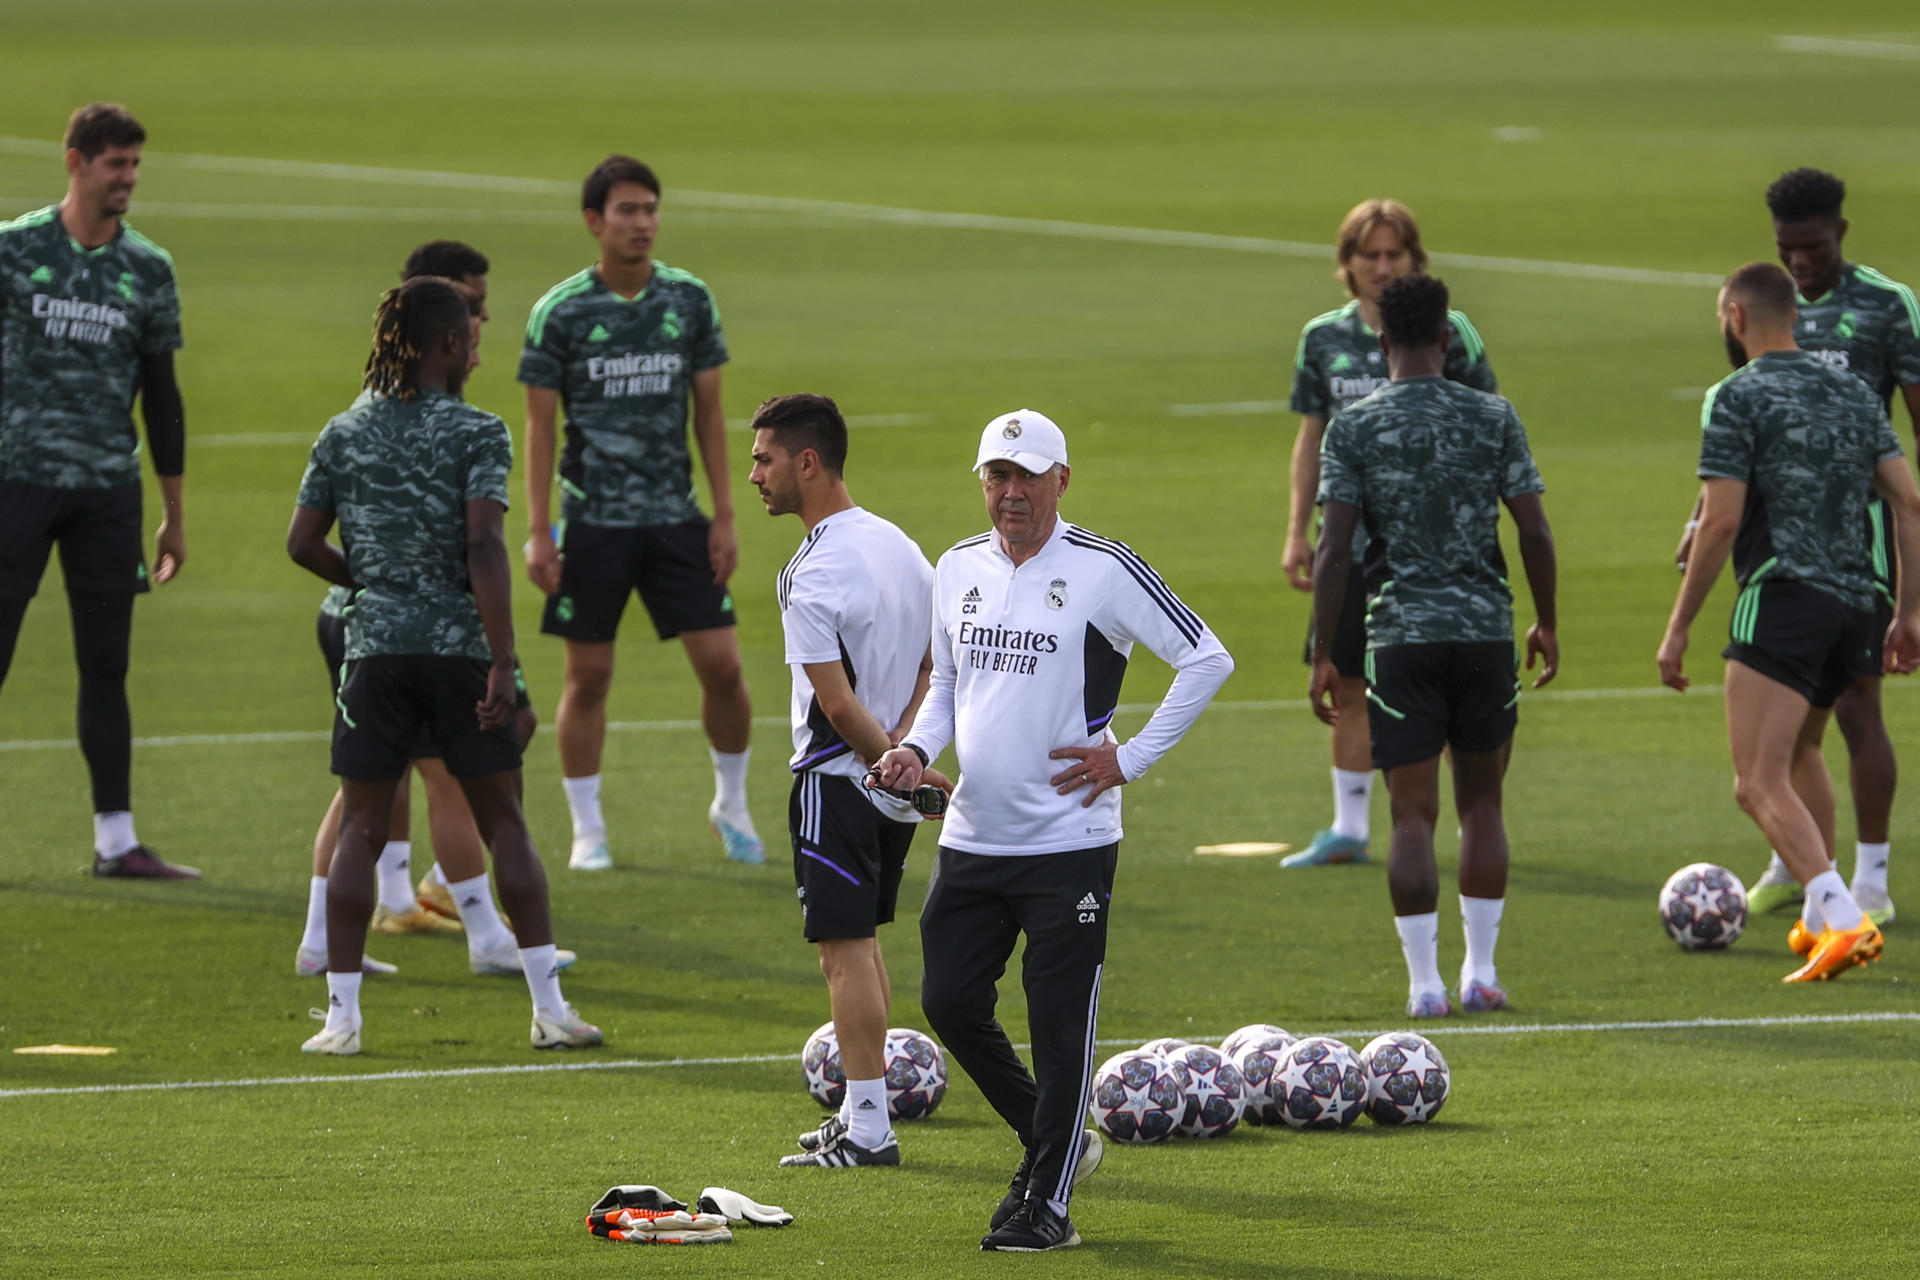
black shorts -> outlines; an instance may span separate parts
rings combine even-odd
[[[705,518],[680,524],[617,528],[570,521],[563,530],[560,590],[546,600],[541,631],[573,640],[599,643],[612,642],[631,593],[637,589],[661,640],[670,639],[682,633],[737,625],[732,598],[725,584],[715,582],[707,548],[710,523]]]
[[[1745,587],[1735,603],[1730,630],[1731,641],[1722,654],[1798,692],[1815,707],[1830,708],[1840,693],[1859,678],[1881,674],[1881,653],[1890,613],[1883,610],[1856,610],[1827,592],[1802,582],[1766,580]]]
[[[516,770],[521,767],[521,750],[512,721],[488,730],[480,728],[475,708],[485,698],[489,664],[479,659],[410,654],[370,656],[350,661],[336,701],[331,771],[342,778],[364,782],[399,781],[424,736],[430,741],[452,775],[463,778]]]
[[[809,942],[874,937],[878,926],[893,921],[900,882],[916,824],[897,821],[882,814],[862,792],[860,781],[849,777],[807,771],[795,776],[788,813],[796,884],[803,911],[805,936]]]
[[[345,665],[346,623],[344,616],[332,615],[323,611],[318,615],[317,630],[318,643],[326,665],[332,694],[338,700]],[[439,758],[442,753],[429,731],[423,726],[411,758]],[[532,706],[522,666],[515,662],[516,710],[523,711]]]
[[[1339,675],[1347,679],[1361,679],[1365,674],[1366,647],[1365,624],[1367,591],[1361,566],[1356,562],[1350,566],[1343,599],[1330,649],[1330,657]],[[1310,614],[1303,658],[1310,666],[1313,659],[1314,639]]]
[[[1516,649],[1511,641],[1399,644],[1367,652],[1368,712],[1374,768],[1385,771],[1433,759],[1448,745],[1459,753],[1478,754],[1496,751],[1508,741],[1516,725],[1520,692]]]
[[[148,592],[150,584],[142,546],[143,498],[139,482],[105,488],[69,489],[0,480],[0,596],[17,599],[35,596],[53,545],[58,544],[67,593],[111,594]]]

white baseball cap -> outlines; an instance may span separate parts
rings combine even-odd
[[[1068,455],[1064,434],[1059,426],[1043,414],[1024,408],[993,419],[983,430],[978,455],[973,468],[976,472],[993,460],[1007,460],[1035,475],[1046,472],[1055,464],[1068,465]]]

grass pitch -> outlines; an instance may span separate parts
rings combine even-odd
[[[1406,198],[1532,434],[1561,551],[1564,672],[1554,696],[1526,700],[1509,797],[1515,866],[1500,959],[1515,1011],[1436,1027],[1456,1092],[1424,1132],[1238,1132],[1222,1142],[1114,1152],[1074,1205],[1086,1248],[1036,1265],[1064,1274],[1267,1276],[1795,1275],[1843,1256],[1895,1273],[1912,1251],[1917,968],[1903,920],[1881,965],[1819,988],[1782,988],[1784,920],[1758,922],[1728,954],[1684,956],[1659,933],[1653,896],[1672,868],[1702,858],[1754,877],[1765,847],[1733,805],[1717,697],[1659,692],[1651,661],[1676,581],[1666,558],[1691,493],[1698,394],[1724,371],[1706,279],[1771,250],[1761,191],[1783,168],[1818,163],[1849,180],[1852,254],[1902,280],[1920,278],[1910,227],[1917,32],[1898,5],[1806,9],[1766,3],[1717,19],[1646,3],[1562,18],[1485,3],[1361,21],[1295,6],[990,3],[959,14],[872,4],[311,5],[298,10],[209,3],[94,6],[87,25],[10,5],[0,101],[0,214],[58,198],[57,134],[70,108],[95,96],[127,101],[153,133],[132,219],[176,255],[186,304],[190,559],[182,579],[139,605],[132,682],[141,835],[209,876],[197,886],[93,883],[63,600],[49,575],[0,703],[0,1044],[111,1044],[109,1058],[0,1057],[0,1198],[8,1205],[4,1274],[523,1276],[552,1270],[783,1275],[1029,1266],[972,1252],[1019,1153],[963,1076],[934,1120],[904,1131],[905,1168],[840,1174],[770,1167],[817,1115],[790,1060],[826,1005],[783,869],[727,866],[702,826],[708,779],[685,662],[631,626],[621,645],[606,773],[618,871],[590,879],[563,870],[567,826],[550,736],[529,752],[529,816],[549,858],[560,941],[582,953],[566,991],[610,1036],[605,1051],[553,1060],[527,1049],[524,987],[468,975],[457,941],[377,941],[400,975],[366,984],[366,1053],[338,1063],[298,1055],[320,985],[291,976],[313,828],[326,802],[327,699],[311,636],[320,591],[279,550],[308,438],[355,394],[374,297],[415,242],[454,234],[492,256],[493,321],[470,398],[518,423],[517,327],[537,295],[592,257],[570,188],[609,149],[647,156],[668,186],[661,257],[710,281],[726,316],[732,414],[783,390],[824,390],[859,417],[852,490],[935,552],[985,524],[966,470],[979,422],[1023,403],[1056,415],[1074,439],[1069,517],[1136,546],[1224,638],[1240,671],[1183,747],[1129,793],[1102,1036],[1217,1035],[1250,1021],[1355,1032],[1401,1025],[1404,979],[1379,866],[1282,875],[1272,859],[1194,858],[1197,843],[1307,839],[1327,816],[1325,737],[1302,705],[1305,604],[1277,571],[1293,419],[1282,410],[1298,326],[1341,300],[1318,247],[1362,195]],[[758,513],[736,435],[742,641],[759,712],[753,808],[772,845],[784,829],[784,675],[771,582],[799,533]],[[587,1237],[579,1218],[607,1184],[740,1188],[800,1220],[713,1251],[632,1253]],[[550,718],[561,660],[524,585],[516,603],[535,704]],[[918,944],[910,909],[887,935],[899,1023],[917,1024]],[[1696,628],[1691,672],[1715,684],[1724,596]],[[1895,900],[1911,896],[1914,804],[1895,809]],[[1895,740],[1912,742],[1920,701],[1898,680],[1886,692]],[[1166,674],[1143,656],[1125,697],[1150,704]],[[902,907],[923,890],[930,844],[913,859]],[[1442,962],[1461,956],[1448,905]]]

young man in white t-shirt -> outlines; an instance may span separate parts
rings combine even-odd
[[[899,1148],[888,1117],[884,1054],[891,991],[876,934],[878,925],[891,922],[906,857],[919,815],[910,803],[861,785],[870,765],[901,737],[925,693],[931,667],[928,648],[932,571],[921,549],[897,527],[855,505],[842,478],[848,445],[845,422],[832,399],[798,393],[769,400],[755,412],[750,480],[771,515],[798,514],[808,533],[777,581],[787,660],[792,669],[793,787],[789,811],[795,874],[807,939],[817,944],[848,1084],[840,1113],[800,1138],[801,1152],[781,1159],[780,1165],[836,1168],[900,1164]]]
[[[1082,1128],[1093,1075],[1098,997],[1121,827],[1119,787],[1141,776],[1183,736],[1233,670],[1232,659],[1210,630],[1131,549],[1060,520],[1057,509],[1070,477],[1064,434],[1044,415],[1022,409],[988,423],[975,461],[993,530],[959,542],[942,556],[934,573],[933,673],[927,696],[905,738],[880,760],[881,784],[911,790],[928,762],[952,741],[961,769],[921,921],[925,968],[921,1001],[932,1028],[1021,1140],[1027,1153],[981,1244],[987,1250],[1042,1251],[1080,1243],[1066,1210],[1092,1132]],[[1176,668],[1172,687],[1145,726],[1124,744],[1110,730],[1127,662],[1137,642]],[[996,983],[1022,932],[1028,938],[1023,963],[1034,1068],[1029,1075],[995,1017]]]

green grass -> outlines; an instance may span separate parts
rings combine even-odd
[[[1783,168],[1820,163],[1850,181],[1851,252],[1897,278],[1916,279],[1913,62],[1780,53],[1774,33],[1920,40],[1900,5],[1793,6],[1761,3],[1720,19],[1642,2],[1566,16],[1481,2],[1392,16],[1220,3],[925,6],[729,3],[246,6],[208,3],[94,5],[83,33],[51,11],[6,4],[0,136],[50,139],[82,100],[124,99],[153,132],[134,220],[176,255],[186,308],[190,558],[183,579],[140,604],[131,687],[140,736],[323,731],[330,715],[311,631],[321,589],[280,553],[304,448],[213,439],[310,434],[354,395],[374,296],[414,242],[453,233],[491,255],[493,324],[470,399],[517,422],[516,328],[536,296],[591,257],[566,196],[221,171],[184,155],[267,157],[572,181],[612,148],[649,157],[668,185],[662,256],[711,282],[726,315],[732,414],[784,390],[828,391],[852,414],[923,414],[915,425],[856,432],[852,489],[934,552],[985,524],[965,468],[982,421],[1027,403],[1066,425],[1077,465],[1067,515],[1142,550],[1225,639],[1240,670],[1188,741],[1130,794],[1101,1030],[1117,1043],[1273,1020],[1301,1032],[1399,1024],[1404,977],[1378,866],[1305,875],[1189,853],[1205,841],[1307,838],[1327,817],[1325,735],[1297,702],[1306,604],[1279,576],[1290,416],[1175,417],[1170,405],[1285,399],[1298,325],[1340,301],[1324,259],[864,220],[727,202],[722,192],[1322,243],[1362,195],[1409,200],[1435,251],[1715,274],[1771,251],[1760,191]],[[769,1166],[816,1114],[792,1062],[670,1063],[794,1053],[826,1007],[784,870],[728,866],[703,828],[707,768],[697,733],[655,726],[613,733],[605,765],[618,871],[590,880],[559,870],[568,832],[550,731],[528,754],[528,812],[549,859],[560,940],[583,955],[566,991],[608,1031],[607,1069],[351,1082],[370,1073],[532,1065],[522,987],[468,976],[457,941],[381,941],[401,975],[366,985],[366,1053],[338,1063],[298,1055],[320,985],[291,977],[313,829],[331,791],[323,741],[153,746],[134,755],[140,832],[209,876],[198,886],[89,881],[86,775],[71,747],[0,751],[0,1044],[113,1044],[105,1059],[0,1057],[0,1090],[330,1076],[343,1083],[0,1097],[2,1274],[518,1276],[522,1274],[999,1272],[972,1248],[1018,1152],[963,1076],[895,1173],[780,1175]],[[1704,858],[1754,876],[1765,845],[1733,806],[1718,698],[1657,696],[1652,658],[1676,581],[1666,558],[1692,490],[1698,395],[1725,367],[1707,289],[1446,267],[1534,441],[1562,554],[1564,688],[1646,695],[1527,700],[1509,794],[1515,865],[1501,959],[1516,1011],[1441,1029],[1457,1092],[1424,1132],[1240,1132],[1220,1143],[1116,1151],[1074,1206],[1088,1248],[1039,1265],[1066,1274],[1269,1276],[1797,1275],[1859,1257],[1894,1275],[1920,1242],[1909,1207],[1920,1040],[1913,1022],[1466,1035],[1483,1025],[1920,1012],[1909,924],[1894,925],[1885,962],[1830,986],[1782,988],[1784,921],[1766,920],[1726,955],[1684,956],[1660,935],[1652,900],[1673,867]],[[797,1225],[706,1253],[638,1258],[585,1236],[579,1216],[606,1185],[631,1180],[691,1195],[716,1182],[793,1209]],[[741,478],[741,641],[760,714],[753,805],[763,833],[783,829],[785,680],[771,583],[799,527],[762,518]],[[0,745],[71,737],[73,682],[60,584],[49,574],[0,701]],[[632,627],[622,642],[612,718],[655,723],[696,714],[685,661]],[[897,1022],[915,1024],[924,841],[888,933]],[[0,215],[58,197],[57,161],[0,143]],[[516,605],[535,703],[550,720],[560,660],[523,585]],[[1716,683],[1724,591],[1695,631],[1692,674]],[[1894,681],[1886,703],[1897,742],[1920,729],[1920,699]],[[1904,797],[1895,811],[1897,897],[1920,812]],[[238,205],[350,206],[352,216],[267,217]],[[1167,677],[1143,657],[1126,698],[1150,703]],[[1442,963],[1461,955],[1447,904]]]

